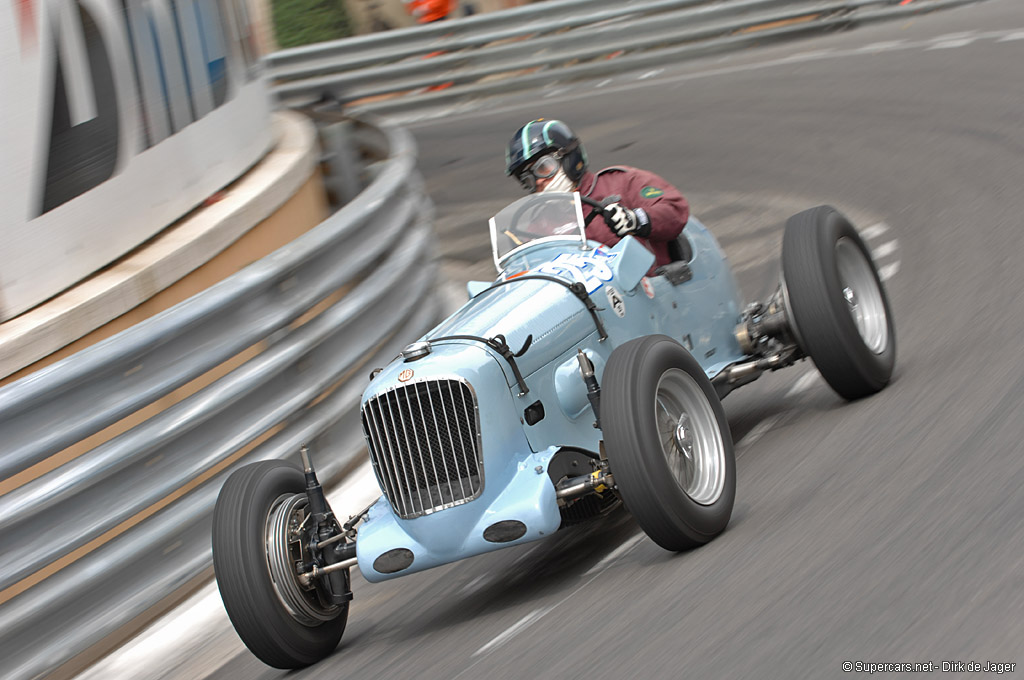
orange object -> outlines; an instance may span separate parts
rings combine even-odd
[[[226,198],[226,193],[223,191],[217,191],[203,201],[203,205],[207,207],[212,205]]]
[[[453,12],[456,6],[456,0],[402,0],[405,2],[407,11],[415,18],[418,23],[428,23],[443,19]]]
[[[23,54],[27,47],[34,47],[37,42],[35,22],[35,10],[33,4],[33,0],[15,0],[15,4],[19,17],[18,21],[19,25]]]

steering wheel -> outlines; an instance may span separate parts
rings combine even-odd
[[[587,227],[593,220],[596,216],[600,215],[604,206],[601,202],[585,196],[581,194],[580,197],[581,202],[594,208],[584,221],[584,227]]]
[[[536,215],[541,213],[548,201],[544,201],[540,203],[528,203],[519,207],[510,219],[510,225],[514,228],[522,222],[530,222]],[[550,200],[558,201],[560,197],[554,196],[548,196],[546,197],[540,194],[533,195]],[[524,230],[530,233],[529,230]]]

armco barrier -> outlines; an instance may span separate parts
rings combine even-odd
[[[118,422],[256,345],[263,350],[207,387],[68,463],[0,497],[0,593],[14,591],[42,575],[46,577],[0,604],[0,656],[4,678],[35,678],[108,643],[164,599],[211,572],[209,538],[212,507],[225,474],[237,463],[292,456],[302,442],[310,445],[325,480],[342,474],[360,452],[358,405],[368,366],[383,363],[432,324],[439,312],[431,287],[436,271],[429,247],[432,215],[418,175],[411,137],[401,129],[356,122],[342,141],[358,139],[359,153],[372,160],[373,181],[334,216],[292,243],[201,294],[102,343],[0,389],[0,480],[16,474]],[[976,2],[968,0],[844,0],[813,2],[802,0],[553,0],[505,11],[280,52],[267,59],[277,95],[290,104],[320,99],[326,92],[344,100],[363,98],[356,110],[401,113],[451,105],[475,98],[652,66],[789,37]],[[338,195],[352,196],[354,178],[338,176],[334,184]]]
[[[0,497],[0,590],[21,588],[40,573],[48,576],[0,605],[0,656],[4,678],[35,678],[102,644],[169,595],[210,571],[210,519],[215,498],[226,474],[240,462],[293,456],[302,442],[311,446],[325,481],[339,476],[362,452],[357,406],[371,366],[384,363],[431,326],[440,312],[432,288],[437,269],[431,253],[432,209],[415,166],[415,150],[409,133],[397,128],[350,122],[359,153],[373,161],[370,185],[327,220],[293,242],[198,295],[99,344],[0,389],[0,477],[7,478],[92,435],[161,398],[256,344],[263,350],[202,389],[69,462]],[[54,573],[52,564],[75,559]]]
[[[328,95],[350,102],[354,111],[403,115],[501,93],[535,89],[558,83],[636,69],[666,66],[687,59],[820,32],[846,29],[861,23],[900,18],[981,0],[757,0],[552,0],[510,10],[272,53],[267,60],[274,93],[284,104],[297,105]]]

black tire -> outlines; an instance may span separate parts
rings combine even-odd
[[[833,390],[848,401],[877,393],[890,382],[895,362],[896,339],[888,297],[867,247],[850,222],[839,212],[828,206],[821,206],[797,214],[787,221],[782,248],[782,267],[789,319],[801,348],[809,355],[823,377]]]
[[[292,613],[284,604],[271,577],[272,568],[268,556],[268,519],[281,503],[294,503],[297,513],[305,506],[304,476],[296,466],[283,461],[263,461],[241,467],[230,475],[220,493],[214,510],[212,539],[214,569],[221,596],[230,619],[239,636],[252,653],[267,665],[284,669],[301,668],[317,662],[333,652],[343,635],[348,615],[348,603],[338,606],[319,605],[323,620],[314,621]],[[293,579],[292,588],[300,588]]]
[[[653,335],[626,342],[612,352],[602,378],[601,421],[608,460],[620,496],[642,529],[655,543],[668,550],[679,551],[705,544],[724,530],[731,516],[735,495],[735,463],[732,439],[721,402],[702,368],[683,346],[667,336]],[[685,423],[681,414],[688,413],[689,434],[672,436],[665,442],[662,435]],[[689,443],[690,456],[682,454]],[[697,460],[707,461],[698,468]]]

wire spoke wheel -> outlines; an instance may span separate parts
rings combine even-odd
[[[731,437],[721,404],[703,369],[685,348],[668,336],[654,335],[626,342],[611,354],[602,379],[602,425],[609,464],[619,493],[634,518],[651,539],[668,550],[684,550],[706,543],[724,530],[730,518],[735,496],[735,463]]]
[[[304,537],[308,516],[304,477],[297,467],[284,461],[262,461],[240,467],[229,476],[219,494],[213,517],[213,561],[218,587],[228,615],[238,635],[253,654],[267,665],[284,669],[300,668],[315,663],[332,653],[339,643],[347,623],[349,604],[332,605],[325,602],[314,585],[303,587],[297,578],[297,566],[310,558]]]
[[[721,495],[725,482],[724,447],[713,410],[696,381],[680,369],[670,369],[660,378],[656,392],[656,401],[659,407],[662,450],[674,479],[694,502],[706,505],[713,503]]]
[[[849,401],[877,393],[890,382],[895,363],[896,339],[888,297],[867,246],[849,221],[837,211],[826,205],[793,215],[786,223],[782,253],[782,276],[789,323],[801,348],[812,360],[824,379],[836,393]]]

